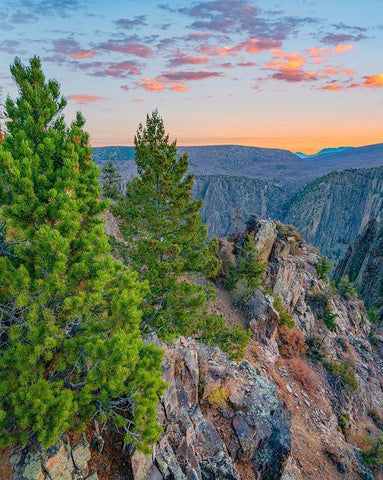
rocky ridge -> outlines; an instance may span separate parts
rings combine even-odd
[[[101,468],[96,471],[99,478],[146,480],[177,479],[241,479],[322,480],[326,479],[369,480],[382,478],[382,472],[368,468],[362,461],[361,452],[365,441],[379,431],[379,412],[383,411],[382,371],[382,337],[377,336],[373,346],[369,340],[370,325],[362,302],[356,298],[344,299],[316,272],[320,255],[317,249],[304,243],[297,232],[288,226],[254,217],[250,228],[267,264],[264,286],[237,308],[231,304],[231,294],[222,286],[223,278],[217,286],[218,298],[213,308],[226,315],[229,321],[237,322],[252,330],[252,337],[245,359],[239,364],[232,362],[216,348],[201,345],[195,340],[181,338],[172,345],[162,345],[166,353],[163,366],[164,378],[170,385],[158,406],[159,420],[165,430],[150,456],[137,452],[120,453],[120,460],[130,465],[123,473],[115,455],[107,473]],[[19,473],[29,466],[28,455],[23,454],[14,464],[15,472],[12,480],[25,480]],[[54,480],[79,478],[68,463],[69,476],[31,477],[26,480]],[[335,317],[333,330],[327,327],[322,315],[325,304]],[[347,366],[349,377],[329,371],[329,364]],[[289,329],[280,324],[286,313],[295,321],[295,327]],[[246,236],[238,235],[232,245],[234,253]],[[113,441],[105,455],[113,449]],[[312,339],[320,340],[313,347]]]

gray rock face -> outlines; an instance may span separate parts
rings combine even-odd
[[[140,467],[140,471],[136,468],[134,478],[151,480],[157,478],[191,479],[202,480],[215,479],[240,480],[237,464],[245,461],[253,472],[254,478],[271,480],[280,478],[291,448],[288,419],[276,394],[274,387],[266,378],[258,376],[251,364],[245,360],[240,365],[229,361],[220,350],[206,347],[193,341],[187,341],[181,338],[176,344],[166,347],[166,357],[164,363],[164,378],[170,385],[161,402],[160,419],[164,427],[164,433],[154,448],[151,461],[132,462]],[[146,473],[141,468],[145,463]]]
[[[355,243],[349,247],[344,258],[338,264],[335,270],[334,277],[338,282],[343,276],[348,275],[351,280],[355,281],[367,307],[370,308],[375,307],[380,310],[380,314],[383,320],[383,223],[379,223],[375,219],[371,219],[361,234],[356,239]]]
[[[307,241],[320,249],[322,253],[335,260],[343,257],[350,242],[354,242],[358,234],[362,232],[370,219],[374,218],[379,221],[383,221],[383,167],[371,169],[349,170],[341,172],[334,172],[311,183],[295,196],[290,205],[285,218],[285,222],[294,224]]]
[[[225,236],[235,228],[232,218],[238,211],[245,221],[252,214],[257,214],[263,218],[281,218],[282,207],[287,200],[289,193],[288,187],[283,187],[273,182],[265,180],[253,178],[218,175],[212,175],[208,176],[195,176],[194,195],[198,199],[202,198],[204,202],[201,212],[204,222],[208,224],[209,232],[210,236],[217,235],[219,238]],[[239,223],[239,228],[243,228],[243,221]]]

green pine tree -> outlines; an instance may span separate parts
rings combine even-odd
[[[102,168],[101,173],[101,177],[102,189],[104,197],[114,200],[117,200],[120,196],[119,186],[121,182],[121,176],[116,168],[115,161],[113,157],[109,157],[108,163]]]
[[[6,100],[7,132],[0,148],[0,219],[4,222],[0,266],[0,432],[0,446],[20,441],[25,444],[33,435],[45,446],[53,445],[58,435],[74,426],[84,428],[87,421],[94,418],[115,423],[127,442],[133,441],[144,451],[157,439],[160,429],[156,422],[156,404],[164,386],[161,378],[161,351],[141,341],[139,326],[141,319],[140,306],[146,287],[136,280],[136,276],[110,255],[101,215],[108,202],[99,200],[101,189],[98,180],[99,170],[92,161],[87,132],[83,131],[84,120],[79,113],[71,126],[66,127],[62,112],[66,102],[61,96],[58,82],[51,80],[46,83],[39,58],[34,57],[26,67],[17,58],[10,69],[20,95],[16,101]]]
[[[192,198],[193,175],[188,172],[188,158],[186,154],[178,158],[176,142],[169,142],[169,135],[165,133],[163,121],[156,110],[151,116],[147,116],[146,126],[140,125],[135,138],[135,157],[138,175],[128,182],[126,196],[119,203],[115,211],[122,220],[121,230],[125,241],[124,251],[127,263],[141,273],[141,278],[148,281],[150,288],[150,296],[147,301],[144,319],[144,327],[158,331],[159,336],[165,340],[171,340],[180,334],[187,336],[196,335],[210,343],[217,343],[237,355],[239,347],[230,341],[231,330],[226,327],[224,318],[207,314],[207,304],[214,296],[213,289],[210,284],[204,281],[204,277],[215,277],[219,269],[219,262],[216,255],[218,244],[216,239],[207,240],[207,232],[200,214],[202,202]],[[245,332],[240,332],[235,329],[235,336],[246,336]]]

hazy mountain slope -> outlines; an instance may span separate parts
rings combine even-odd
[[[324,254],[334,259],[338,259],[343,256],[349,243],[353,242],[371,218],[383,219],[383,167],[371,169],[355,169],[331,173],[314,181],[293,197],[285,217],[285,221],[296,225],[307,241],[320,248]]]
[[[210,175],[231,175],[262,178],[267,179],[280,179],[284,181],[293,181],[308,180],[321,174],[319,167],[301,159],[290,151],[285,150],[249,147],[234,145],[218,145],[212,146],[178,147],[178,154],[188,153],[190,168],[195,174]],[[113,147],[97,147],[93,149],[94,160],[99,166],[103,166],[111,155],[115,160],[123,176],[128,177],[135,172],[134,155],[134,147],[111,146]]]
[[[257,214],[263,218],[281,218],[281,213],[289,195],[288,191],[275,183],[259,179],[252,179],[245,177],[226,176],[222,175],[198,176],[198,174],[195,178],[194,194],[196,198],[202,198],[204,202],[202,213],[203,220],[209,225],[209,234],[221,237],[230,232],[234,227],[232,216],[239,212],[246,219],[251,214]]]
[[[334,170],[343,170],[349,168],[368,168],[377,167],[383,165],[383,143],[379,144],[360,147],[344,149],[346,150],[330,153],[325,153],[305,159],[311,164],[317,166],[324,172],[328,172]]]
[[[383,314],[383,223],[379,223],[375,219],[371,219],[361,234],[358,235],[354,244],[350,245],[345,256],[337,265],[334,276],[335,280],[339,281],[341,277],[347,275],[358,285],[358,289],[364,298],[365,303],[368,308],[379,308],[381,317]]]

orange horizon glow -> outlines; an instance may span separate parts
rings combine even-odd
[[[325,148],[348,147],[359,147],[383,143],[383,135],[379,136],[361,138],[357,139],[348,137],[314,138],[275,137],[265,138],[256,137],[240,138],[221,137],[203,138],[193,138],[180,136],[176,139],[178,147],[197,146],[230,145],[235,145],[288,150],[292,152],[301,152],[309,155],[314,154]],[[95,147],[118,146],[133,146],[133,142],[113,142],[109,143],[101,141],[94,141],[91,146]]]

